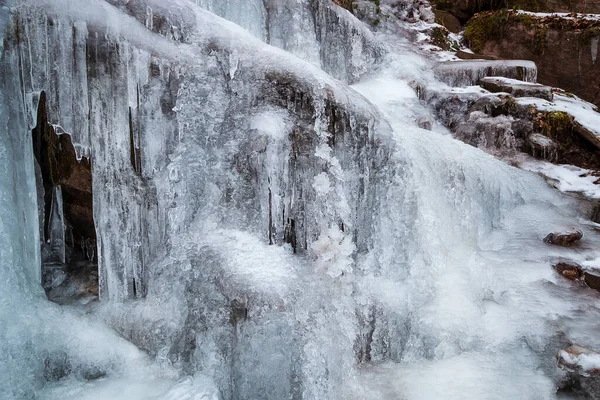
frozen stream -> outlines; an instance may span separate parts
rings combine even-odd
[[[549,265],[560,256],[583,262],[599,258],[599,235],[581,216],[578,201],[551,189],[541,177],[511,166],[452,138],[415,94],[415,83],[437,87],[430,60],[420,52],[402,23],[391,18],[376,32],[328,1],[160,0],[33,0],[11,2],[0,10],[1,49],[0,160],[7,170],[0,177],[0,395],[2,399],[78,400],[355,399],[555,399],[559,378],[554,356],[571,342],[598,349],[598,295],[559,278]],[[30,135],[41,91],[49,93],[51,122],[72,136],[77,152],[92,158],[94,221],[98,239],[100,302],[59,306],[46,300],[40,283],[40,218]],[[580,247],[566,250],[542,243],[545,234],[574,226],[585,232]],[[141,160],[132,163],[130,146],[137,146]]]

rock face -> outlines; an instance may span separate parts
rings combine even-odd
[[[489,0],[479,2],[466,0],[436,0],[435,4],[438,10],[443,10],[457,17],[462,23],[466,23],[472,16],[479,12],[491,10],[498,10],[503,8],[514,9],[519,9],[536,12],[598,13],[600,13],[600,1],[596,0],[586,1],[569,1],[569,2],[558,0],[511,0],[507,1]]]
[[[538,67],[538,81],[546,85],[563,88],[595,104],[600,104],[600,64],[597,60],[600,31],[600,21],[551,17],[542,18],[531,15],[502,11],[497,12],[479,14],[470,20],[465,33],[465,38],[473,51],[486,56],[503,59],[524,59],[534,61]]]
[[[547,243],[556,245],[561,246],[571,246],[583,238],[583,232],[579,230],[576,230],[568,232],[562,232],[550,233],[544,238],[544,242]]]

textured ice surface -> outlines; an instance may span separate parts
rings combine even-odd
[[[435,67],[436,76],[442,81],[451,86],[467,86],[477,84],[481,78],[489,76],[500,76],[532,83],[536,82],[537,78],[537,68],[534,62],[525,60],[462,60],[458,61],[450,61],[441,63]]]
[[[1,111],[3,125],[0,156],[8,172],[0,177],[0,269],[1,316],[0,389],[11,398],[72,399],[234,399],[497,398],[554,399],[554,356],[568,339],[596,349],[600,343],[592,333],[599,313],[589,292],[575,293],[548,267],[552,258],[597,259],[597,234],[587,225],[581,247],[563,250],[541,244],[546,233],[577,224],[577,202],[552,190],[539,176],[509,166],[446,135],[412,88],[435,83],[431,63],[404,37],[393,36],[402,26],[384,27],[377,34],[329,1],[204,1],[39,0],[19,8],[13,19],[1,9],[2,32],[18,32],[20,39],[3,40]],[[102,303],[85,309],[63,308],[45,302],[40,286],[36,189],[28,136],[41,89],[48,93],[50,121],[72,136],[75,146],[93,159],[94,220],[98,237]]]

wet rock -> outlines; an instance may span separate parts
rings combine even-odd
[[[560,262],[552,267],[562,276],[568,279],[573,280],[580,280],[583,276],[583,270],[579,265],[571,264],[564,262]]]
[[[500,77],[485,77],[480,80],[480,86],[491,92],[497,93],[500,92],[508,93],[516,97],[535,97],[545,99],[551,101],[553,100],[553,96],[552,87],[539,84],[528,83]]]
[[[584,280],[587,286],[598,291],[600,291],[600,271],[596,270],[586,270],[584,273]]]
[[[556,245],[561,246],[570,246],[582,239],[583,235],[583,232],[579,230],[574,230],[567,232],[557,232],[548,234],[544,239],[544,242],[547,243]]]

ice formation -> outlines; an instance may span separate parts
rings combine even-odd
[[[560,251],[540,246],[545,233],[571,224],[578,214],[576,200],[559,194],[535,174],[514,168],[449,136],[417,94],[421,86],[447,87],[435,78],[434,64],[413,47],[393,17],[377,32],[328,0],[138,0],[15,0],[0,9],[2,129],[0,155],[7,172],[0,175],[0,321],[0,391],[9,399],[384,399],[555,399],[554,356],[565,341],[560,332],[591,347],[600,343],[586,331],[597,310],[570,315],[583,304],[574,294],[556,295],[559,283],[544,264]],[[91,158],[101,302],[61,307],[45,300],[41,282],[39,184],[31,151],[31,134],[42,96],[46,96],[49,122],[58,133],[71,135],[77,158]],[[50,257],[64,264],[65,235],[60,188],[55,189],[51,214]],[[466,68],[446,67],[447,83],[468,84],[484,71],[473,61]],[[528,63],[495,63],[498,70],[535,82],[535,68]],[[586,238],[596,236],[591,227],[581,226]]]

